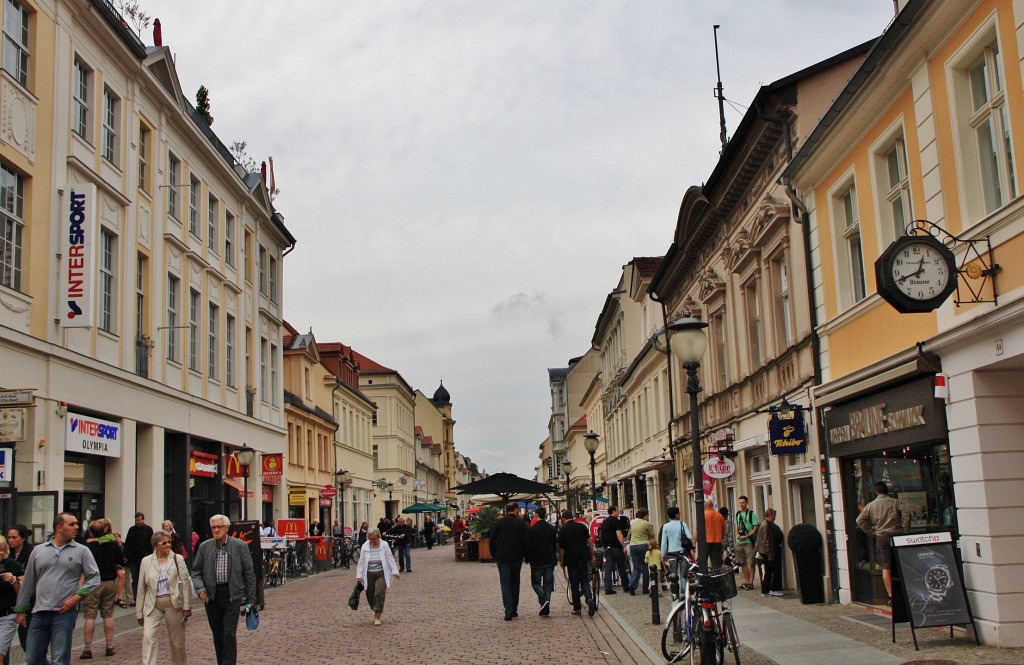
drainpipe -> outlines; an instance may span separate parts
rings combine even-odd
[[[810,311],[813,380],[815,386],[821,385],[823,375],[820,355],[821,343],[818,331],[819,321],[813,279],[809,210],[788,180],[780,177],[778,182],[783,188],[791,204],[793,217],[802,229],[807,295]],[[834,510],[826,510],[826,542],[829,543],[828,554],[829,571],[834,603],[838,603],[839,595],[838,564],[838,554],[834,523]],[[820,412],[815,417],[815,425],[819,448],[818,452],[819,462],[824,488],[828,493],[827,502],[831,505],[835,500],[832,490],[826,457],[823,453],[823,443],[827,435]],[[753,105],[760,119],[777,124],[783,129],[787,164],[791,163],[793,158],[793,142],[790,122],[783,116],[767,114],[763,112],[760,101]]]

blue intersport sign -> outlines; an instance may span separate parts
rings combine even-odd
[[[776,407],[772,407],[769,422],[769,450],[771,455],[794,455],[806,453],[807,449],[807,443],[806,428],[803,415],[804,411],[802,406],[792,405],[786,411]]]

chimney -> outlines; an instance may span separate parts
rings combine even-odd
[[[162,36],[161,23],[159,18],[154,20],[153,38],[154,40],[154,45],[158,47],[162,46]]]
[[[267,164],[264,160],[261,164],[261,177],[264,188],[266,188],[267,184]]]

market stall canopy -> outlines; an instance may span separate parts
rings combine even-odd
[[[480,480],[455,487],[458,494],[478,495],[483,494],[492,494],[500,496],[506,503],[511,496],[518,494],[548,494],[557,491],[555,487],[508,473],[496,473]]]
[[[431,503],[416,503],[405,508],[401,511],[403,514],[420,513],[441,512],[445,512],[446,508],[443,506]]]

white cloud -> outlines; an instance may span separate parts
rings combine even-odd
[[[431,394],[442,375],[454,402],[457,446],[473,459],[485,460],[488,470],[532,474],[538,443],[546,436],[549,402],[546,367],[562,366],[588,348],[598,314],[622,267],[634,256],[663,254],[671,241],[680,200],[687,187],[706,180],[719,151],[712,24],[718,23],[725,96],[748,105],[759,85],[784,77],[880,33],[891,17],[891,0],[849,3],[723,0],[708,2],[597,0],[494,0],[259,3],[258,7],[221,0],[143,0],[145,10],[162,19],[164,42],[174,51],[183,88],[190,97],[202,82],[210,89],[215,130],[225,143],[244,138],[257,161],[273,154],[281,193],[276,202],[299,244],[285,260],[285,316],[302,330],[312,325],[319,340],[340,340],[400,372],[415,386]],[[736,129],[741,115],[727,110],[729,131]]]

